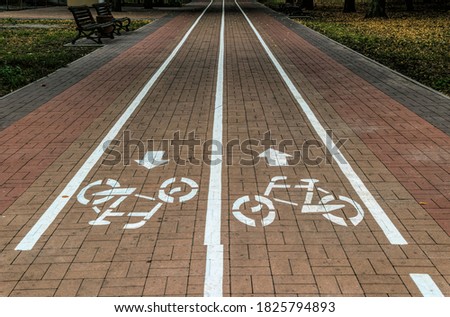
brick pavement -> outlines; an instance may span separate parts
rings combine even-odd
[[[243,8],[322,124],[332,130],[334,140],[347,139],[340,150],[409,244],[391,244],[365,206],[364,218],[355,226],[347,220],[355,215],[354,203],[363,203],[336,162],[307,163],[304,159],[288,166],[269,166],[264,158],[252,163],[263,148],[258,142],[270,131],[272,139],[287,142],[284,151],[290,154],[313,142],[305,155],[312,159],[328,157],[305,113],[301,110],[258,40],[233,1],[226,1],[223,128],[226,148],[222,179],[221,242],[224,246],[222,292],[227,296],[422,296],[409,274],[429,274],[445,296],[450,295],[448,174],[449,136],[412,111],[406,100],[392,97],[392,91],[372,82],[374,75],[368,76],[357,70],[369,67],[394,75],[365,59],[357,60],[356,66],[343,63],[354,53],[341,50],[318,35],[292,25],[257,4],[241,2]],[[129,35],[130,40],[109,54],[107,46],[84,58],[88,64],[102,57],[104,62],[47,95],[31,86],[7,97],[22,98],[34,104],[22,114],[9,119],[0,133],[1,153],[0,294],[6,296],[203,296],[206,254],[204,240],[210,169],[209,163],[193,164],[205,154],[199,144],[191,154],[185,145],[179,157],[191,162],[176,161],[175,148],[163,140],[186,139],[192,131],[202,143],[212,138],[221,10],[221,1],[215,1],[167,68],[126,123],[107,152],[82,181],[82,185],[30,251],[16,251],[16,246],[54,201],[149,79],[174,48],[201,12],[183,12],[163,18],[142,31]],[[301,212],[305,189],[294,188],[303,178],[320,180],[313,194],[319,197],[347,197],[345,209],[331,213],[347,221],[347,227],[334,223],[319,214]],[[103,191],[109,178],[117,187],[135,191],[114,209],[123,216],[105,218],[109,223],[93,220],[113,207],[108,195],[92,196],[95,181],[103,181]],[[268,197],[276,208],[276,216],[270,224],[262,226],[259,221],[267,218],[267,202],[255,206],[248,202],[241,204],[240,213],[256,220],[254,227],[237,220],[234,206],[244,195]],[[136,163],[150,149],[165,150],[169,163],[150,169]],[[154,215],[140,227],[137,222],[142,218],[128,213],[147,211],[159,203]],[[437,100],[436,109],[445,104],[446,99],[418,86],[417,91]],[[65,82],[72,76],[70,71],[53,73],[49,80]],[[180,197],[189,185],[199,190],[185,202]],[[279,179],[270,193],[265,190],[276,175]],[[17,102],[12,102],[11,116],[22,107]],[[104,75],[112,72],[123,74],[125,79]],[[107,164],[120,155],[120,164]],[[403,94],[400,81],[393,87]],[[177,196],[173,202],[161,193]],[[136,229],[123,229],[134,222]],[[107,200],[95,202],[95,197],[103,197]],[[243,143],[244,152],[235,144]]]

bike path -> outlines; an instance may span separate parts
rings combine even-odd
[[[72,197],[64,210],[33,245],[25,247],[23,251],[14,250],[58,198],[65,199],[59,194],[64,190],[118,119],[152,76],[167,59],[170,54],[199,16],[199,12],[188,12],[179,15],[95,72],[2,132],[3,140],[11,149],[34,130],[36,135],[26,143],[39,145],[33,147],[41,153],[58,141],[62,142],[63,154],[57,156],[53,162],[44,157],[46,169],[3,215],[2,222],[3,235],[2,266],[3,274],[2,291],[11,296],[53,295],[58,296],[132,295],[150,294],[155,288],[160,295],[179,295],[186,291],[187,273],[169,274],[160,271],[171,270],[157,260],[166,260],[167,251],[175,247],[178,260],[169,263],[181,262],[185,253],[190,251],[182,241],[185,236],[176,239],[173,234],[166,233],[173,225],[170,221],[154,221],[164,227],[160,230],[151,231],[152,227],[129,234],[123,231],[124,224],[91,226],[88,222],[96,219],[95,209],[78,202],[79,193]],[[149,197],[157,182],[164,179],[164,173],[153,175],[144,167],[139,168],[133,159],[141,159],[145,153],[137,153],[133,144],[124,144],[124,131],[131,131],[130,138],[134,140],[155,140],[172,139],[174,131],[184,131],[189,118],[186,114],[193,106],[194,91],[199,90],[197,107],[206,102],[209,108],[208,73],[215,70],[208,64],[201,68],[205,56],[213,53],[214,41],[207,37],[204,46],[191,47],[202,42],[202,35],[211,33],[204,21],[202,27],[196,28],[187,42],[153,88],[142,106],[118,135],[123,147],[129,146],[132,157],[127,158],[134,166],[128,167],[120,160],[113,165],[105,165],[101,161],[95,165],[80,189],[95,181],[112,179],[130,187],[135,186]],[[153,279],[154,275],[168,280],[168,292]],[[9,157],[11,166],[2,165],[13,173],[12,167],[19,163],[15,157]],[[176,166],[172,164],[167,174],[173,177]],[[184,271],[184,267],[177,264],[171,271]],[[153,262],[155,273],[145,273]],[[127,202],[119,208],[134,210]],[[22,147],[17,155],[30,155]],[[41,147],[37,141],[38,137],[44,141]],[[154,246],[158,236],[160,246]],[[196,82],[187,83],[195,76]],[[164,216],[164,207],[158,213]],[[191,219],[182,224],[192,224]],[[49,136],[60,137],[56,141]],[[194,76],[193,69],[199,72]],[[206,114],[200,111],[199,116]]]
[[[123,295],[170,296],[426,296],[419,287],[433,285],[431,295],[448,294],[448,233],[430,216],[419,196],[423,191],[413,191],[408,180],[421,187],[431,160],[445,170],[447,136],[363,79],[303,39],[255,3],[241,2],[242,10],[232,1],[215,1],[201,17],[200,12],[181,14],[82,81],[2,132],[5,148],[21,157],[35,149],[38,153],[56,143],[51,135],[58,134],[63,154],[51,151],[42,158],[44,172],[4,211],[2,219],[1,288],[3,296],[116,296]],[[414,155],[427,143],[427,157],[419,156],[423,174],[405,179],[394,173],[397,166],[404,171],[404,153],[382,155],[393,141],[401,143],[401,150]],[[62,202],[60,212],[46,230],[32,243],[22,243],[56,201]],[[124,122],[98,161],[89,162],[99,145],[137,99],[140,103]],[[149,84],[194,22],[198,23],[148,90]],[[441,171],[439,184],[425,194],[445,194],[446,182]],[[118,67],[129,76],[125,82],[104,74]],[[11,161],[34,170],[31,160],[11,157]],[[26,135],[35,134],[50,145],[34,146],[36,139],[28,141]],[[222,152],[212,145],[204,146],[207,140],[222,142]],[[79,87],[90,87],[98,81],[98,87],[84,89],[85,99],[80,100]],[[264,148],[264,143],[297,159]],[[73,178],[81,181],[78,188],[70,190]],[[207,163],[210,158],[222,158],[221,164]],[[70,110],[78,105],[79,120]],[[16,175],[11,162],[5,169]],[[78,131],[67,135],[69,125]],[[445,215],[445,207],[435,208]],[[67,111],[56,112],[62,105]]]
[[[230,237],[231,267],[239,276],[230,275],[235,279],[235,288],[231,284],[232,293],[239,294],[242,289],[255,292],[269,290],[279,294],[322,295],[405,295],[417,291],[410,276],[416,270],[434,275],[444,287],[448,286],[445,275],[447,270],[448,234],[437,225],[416,199],[420,199],[403,184],[404,179],[394,174],[392,166],[403,163],[398,157],[387,162],[373,146],[377,140],[369,140],[359,131],[372,132],[369,128],[389,125],[390,129],[383,138],[391,143],[402,142],[406,139],[390,139],[394,133],[406,133],[413,128],[434,131],[429,136],[427,150],[431,147],[435,153],[443,153],[448,137],[353,73],[276,21],[250,4],[249,16],[289,77],[325,128],[331,130],[335,140],[345,140],[342,153],[404,238],[404,242],[389,241],[360,195],[355,192],[355,187],[335,161],[327,165],[324,142],[313,149],[311,157],[323,159],[321,164],[299,164],[295,166],[271,167],[257,165],[254,170],[256,181],[250,185],[247,177],[237,181],[233,188],[241,185],[248,194],[260,195],[266,191],[272,177],[277,176],[287,178],[284,184],[278,180],[277,185],[291,187],[275,189],[272,200],[281,199],[276,207],[279,218],[268,226],[258,229],[246,227],[248,231],[243,234],[243,226],[230,220],[236,238]],[[241,86],[252,85],[251,91],[256,91],[255,98],[240,95],[241,107],[245,109],[249,137],[261,140],[265,131],[271,131],[276,140],[293,140],[293,146],[288,146],[286,153],[291,154],[317,138],[306,117],[280,80],[254,36],[254,55],[244,56],[250,50],[238,51],[236,60],[251,60],[256,67],[250,73],[254,74]],[[297,198],[299,191],[291,190],[299,179],[317,179],[323,188],[315,193],[324,197],[323,189],[333,193],[335,197],[350,198],[362,205],[365,214],[362,222],[345,226],[333,224],[319,215],[302,211],[301,203],[304,198]],[[406,177],[419,179],[424,177],[420,174]],[[410,149],[417,148],[412,136]],[[230,190],[230,197],[240,197],[236,193]],[[432,237],[433,243],[424,242],[428,237]],[[438,184],[446,188],[442,177]],[[377,142],[381,149],[385,149],[384,143]],[[442,195],[436,189],[434,195]],[[346,217],[356,216],[354,212]],[[230,92],[240,89],[233,87]],[[257,118],[267,118],[263,122]],[[256,57],[260,63],[254,63]]]

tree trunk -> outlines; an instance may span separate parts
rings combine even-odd
[[[365,17],[368,18],[388,18],[387,14],[386,13],[386,0],[371,0],[371,1],[368,12],[367,12]]]
[[[302,4],[304,9],[309,10],[313,10],[314,8],[314,0],[303,0]]]
[[[144,0],[144,9],[152,9],[153,7],[153,0]]]
[[[414,9],[413,0],[405,0],[406,6],[407,11],[413,11]]]
[[[123,0],[112,0],[111,7],[112,11],[119,12],[123,11],[122,10],[122,5],[121,1]]]
[[[352,12],[356,12],[356,7],[355,2],[357,1],[353,0],[345,0],[344,3],[344,8],[343,12],[347,13]],[[407,1],[409,0],[405,0]]]

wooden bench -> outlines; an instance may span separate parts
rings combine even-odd
[[[107,37],[112,39],[114,38],[115,24],[111,21],[103,23],[99,23],[94,19],[88,6],[72,6],[67,8],[69,9],[73,15],[76,25],[76,29],[78,32],[77,36],[71,41],[73,45],[79,39],[83,37],[92,40],[98,44],[102,44],[101,38]]]
[[[129,27],[131,23],[131,19],[127,17],[118,18],[114,18],[111,11],[109,3],[103,2],[105,3],[96,3],[92,5],[95,9],[99,18],[100,17],[110,18],[115,25],[116,27],[115,31],[119,36],[120,34],[120,30],[124,30],[127,32],[129,31]]]

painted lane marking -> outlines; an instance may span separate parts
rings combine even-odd
[[[402,245],[408,244],[407,242],[365,185],[338,148],[331,139],[310,107],[298,90],[274,55],[265,42],[251,21],[236,0],[234,1],[253,31],[286,85],[302,110],[310,122],[316,133],[327,147],[343,173],[349,181],[357,194],[364,203],[375,220],[391,244]]]
[[[250,208],[252,213],[260,213],[263,209],[263,204],[269,207],[269,215],[263,219],[262,224],[264,226],[270,225],[274,220],[277,212],[270,199],[280,203],[287,204],[298,207],[298,203],[284,200],[273,197],[268,198],[273,189],[308,189],[301,209],[301,213],[313,213],[320,214],[333,223],[343,226],[347,226],[347,220],[356,226],[364,219],[364,211],[360,205],[355,201],[348,197],[340,195],[329,194],[319,199],[318,204],[312,204],[316,187],[319,180],[315,179],[301,179],[300,182],[305,182],[308,184],[292,185],[286,184],[287,176],[274,176],[270,181],[264,193],[264,196],[255,195],[255,201],[260,204]],[[242,205],[251,202],[251,197],[247,195],[239,198],[234,202],[232,209],[233,214],[238,220],[247,225],[255,227],[256,223],[254,220],[244,215],[240,210]],[[357,215],[351,217],[347,215],[343,217],[331,214],[333,211],[342,209],[348,207],[352,207]],[[276,184],[277,181],[283,181],[283,184]]]
[[[292,157],[293,156],[272,148],[269,148],[269,149],[263,152],[259,155],[259,157],[263,157],[267,159],[267,164],[270,166],[287,166],[289,165],[287,159],[288,157]]]
[[[183,177],[182,176],[180,181],[190,187],[190,191],[184,195],[177,198],[169,195],[183,191],[181,187],[171,188],[168,196],[165,192],[165,189],[177,181],[177,177],[173,177],[173,178],[166,180],[160,187],[158,198],[163,201],[169,203],[174,203],[176,200],[181,203],[186,202],[193,198],[197,194],[199,187],[197,183],[191,179]]]
[[[130,188],[122,187],[118,181],[111,179],[105,181],[99,180],[89,184],[80,191],[77,197],[78,202],[84,205],[90,205],[94,211],[98,216],[98,218],[89,222],[89,224],[94,226],[101,225],[108,225],[112,223],[105,218],[114,217],[120,217],[125,215],[125,212],[116,212],[115,210],[123,202],[135,192],[136,188]],[[128,213],[128,217],[139,217],[143,218],[140,222],[134,223],[128,223],[124,225],[123,229],[137,229],[145,225],[147,221],[151,219],[156,212],[162,207],[164,203],[173,203],[176,201],[182,203],[186,202],[193,198],[197,193],[199,187],[197,183],[191,179],[183,177],[178,180],[175,176],[163,182],[160,187],[158,194],[159,203],[149,211],[133,211]],[[112,189],[99,192],[90,193],[91,198],[87,197],[87,192],[96,186],[100,186],[104,187],[106,185],[112,187]],[[150,201],[155,201],[155,198],[139,194],[134,194],[133,197],[141,198]],[[105,205],[100,208],[95,205],[102,205],[108,201],[115,199],[110,205]],[[172,184],[179,182],[184,183],[184,186],[177,186],[172,188]],[[183,190],[187,191],[184,195],[177,197],[172,196],[175,194],[182,194]],[[97,196],[107,196],[102,199],[91,199]],[[167,189],[169,190],[169,195],[164,191]]]
[[[204,286],[204,297],[223,297],[223,259],[224,255],[223,246],[221,243],[221,218],[222,206],[221,202],[222,196],[222,170],[223,150],[221,146],[223,143],[223,97],[224,75],[224,58],[225,54],[224,50],[225,40],[225,0],[222,0],[222,9],[218,63],[213,128],[212,140],[216,147],[211,158],[214,163],[210,166],[209,186],[206,218],[204,244],[207,248],[205,277]]]
[[[135,194],[135,197],[141,198],[153,201],[155,200],[155,198],[140,194]]]
[[[281,199],[275,198],[273,198],[275,202],[276,201],[284,204],[286,204],[294,206],[298,206],[298,203],[286,201]]]
[[[150,170],[151,169],[165,164],[169,162],[168,160],[164,160],[163,157],[165,153],[165,151],[149,151],[143,156],[145,157],[141,160],[135,160],[135,162],[144,167]]]
[[[136,189],[134,188],[119,188],[115,189],[107,190],[99,192],[93,194],[93,196],[107,196],[108,199],[113,196],[128,196],[132,194]]]
[[[426,274],[410,274],[410,276],[417,286],[424,297],[445,297],[433,280],[430,275]]]
[[[268,208],[268,212],[266,216],[261,219],[260,222],[263,227],[271,224],[275,219],[276,215],[276,211],[273,204],[271,200],[266,197],[255,195],[253,200],[259,204],[251,208],[251,212],[254,214],[259,214],[264,208],[264,204]],[[236,219],[245,224],[249,226],[256,227],[256,221],[249,217],[244,215],[240,210],[240,208],[243,204],[251,202],[251,198],[247,195],[242,197],[238,199],[233,203],[232,212]]]
[[[274,178],[273,176],[267,187],[264,193],[264,196],[269,196],[273,189],[288,189],[292,186],[284,183],[280,185],[275,183],[278,181],[285,181],[287,180],[287,176],[275,176]]]
[[[147,221],[151,219],[156,212],[163,206],[163,203],[159,202],[150,212],[132,212],[128,214],[128,216],[132,216],[143,217],[143,218],[144,219],[137,223],[128,223],[122,228],[127,229],[136,229],[142,227]]]
[[[104,138],[66,186],[27,234],[16,247],[15,250],[24,251],[31,250],[40,238],[53,222],[79,188],[81,184],[103,155],[106,149],[104,144],[107,144],[116,137],[127,121],[135,111],[148,93],[175,57],[201,19],[214,1],[212,0],[189,29],[170,55],[149,80]]]

